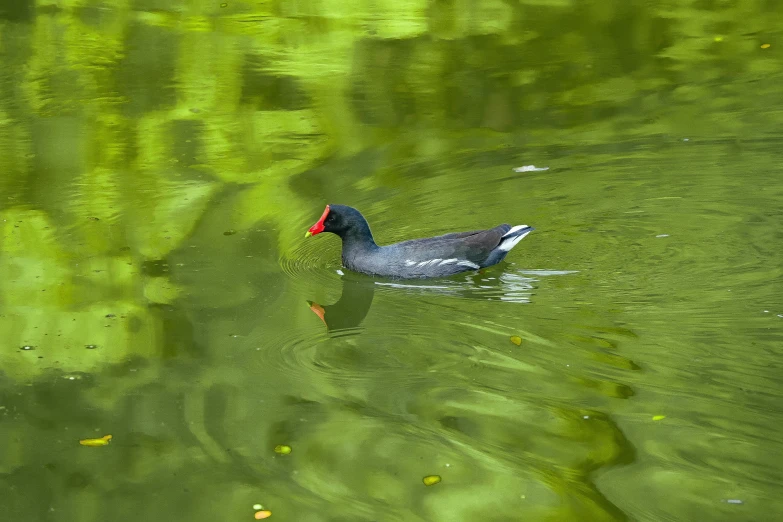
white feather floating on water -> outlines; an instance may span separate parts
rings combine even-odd
[[[533,165],[526,165],[528,166],[523,166],[512,169],[514,170],[512,171],[520,173],[523,172],[530,172],[545,171],[549,170],[549,167],[537,167]]]

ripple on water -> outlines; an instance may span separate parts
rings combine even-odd
[[[494,301],[523,304],[530,303],[538,281],[544,277],[566,275],[574,272],[546,270],[521,270],[508,263],[477,272],[469,272],[449,278],[416,280],[397,280],[385,278],[374,278],[335,268],[327,268],[318,262],[320,258],[312,247],[302,246],[295,250],[291,258],[284,261],[283,265],[287,274],[294,282],[295,292],[302,294],[302,298],[311,303],[311,308],[327,326],[330,337],[355,335],[365,329],[362,325],[372,306],[380,307],[384,316],[394,317],[394,321],[373,321],[373,329],[382,328],[387,336],[399,336],[403,338],[432,335],[432,325],[421,319],[422,308],[410,305],[416,301],[428,308],[436,303],[450,309],[449,300],[460,309],[453,300]],[[338,300],[323,298],[324,294],[340,296]],[[394,307],[393,313],[389,313],[389,307]],[[373,295],[380,296],[374,302]]]
[[[264,371],[277,373],[285,380],[294,382],[299,381],[326,379],[331,382],[352,383],[374,379],[373,374],[364,370],[372,365],[369,361],[375,354],[356,343],[350,336],[361,329],[341,331],[336,334],[327,331],[319,321],[315,320],[308,326],[278,330],[275,335],[257,341],[256,348],[259,352],[258,362],[264,365]]]
[[[310,284],[321,285],[333,283],[335,276],[342,266],[340,244],[336,237],[329,234],[322,234],[327,237],[319,237],[304,239],[298,243],[280,259],[280,264],[283,271],[291,280],[296,281],[307,280]]]
[[[492,300],[521,303],[530,303],[536,283],[540,277],[560,275],[567,275],[576,272],[570,271],[538,270],[522,270],[502,266],[489,268],[485,271],[467,273],[450,278],[426,280],[377,281],[376,285],[386,291],[405,291],[424,296],[429,295],[441,295],[467,299]]]
[[[262,352],[259,358],[267,369],[278,370],[284,374],[298,373],[304,368],[312,367],[313,355],[319,345],[323,344],[328,338],[328,334],[314,322],[312,325],[299,326],[295,328],[272,329],[264,333],[270,335],[256,341],[256,350]]]

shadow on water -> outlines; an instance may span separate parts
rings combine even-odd
[[[329,333],[358,333],[357,329],[368,314],[377,291],[400,295],[408,294],[423,297],[451,297],[487,301],[498,301],[522,303],[530,303],[535,287],[536,277],[573,274],[577,271],[541,270],[508,270],[509,264],[504,263],[473,273],[449,278],[430,280],[380,280],[351,272],[345,273],[340,270],[341,294],[337,301],[326,306],[313,301],[307,301],[309,307],[324,323]]]

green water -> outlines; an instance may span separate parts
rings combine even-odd
[[[253,521],[254,503],[272,511],[271,519],[304,522],[701,521],[783,520],[783,168],[783,3],[759,0],[650,2],[531,0],[337,2],[4,0],[0,4],[0,494],[1,521]],[[381,243],[508,223],[536,227],[499,266],[445,280],[410,282],[374,280],[341,270],[336,236],[303,237],[328,203],[350,204],[364,213]],[[109,445],[85,448],[78,441],[111,434]],[[428,475],[440,475],[441,483],[424,486]],[[515,172],[530,165],[549,170]]]

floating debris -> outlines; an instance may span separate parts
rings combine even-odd
[[[263,510],[264,508],[262,504],[258,504],[258,503],[253,505],[253,510],[259,511],[257,510]]]
[[[510,339],[511,342],[516,345],[519,346],[522,344],[522,338],[518,336],[511,336]]]
[[[655,238],[662,238],[669,237],[669,234],[660,234],[655,236],[657,237]]]
[[[664,415],[656,415],[651,418],[653,419],[651,420],[656,421],[662,420],[667,417]]]
[[[89,350],[93,350],[98,348],[98,346],[93,344],[87,344],[89,345],[85,345],[85,348]]]
[[[431,486],[437,484],[442,481],[441,476],[437,475],[428,475],[430,476],[425,476],[422,480],[425,486]]]
[[[767,49],[771,47],[771,44],[767,43],[760,45],[761,50],[762,49]]]
[[[36,348],[35,346],[31,345],[25,345],[19,348],[23,351],[28,351],[35,350]]]
[[[523,172],[530,172],[545,171],[549,170],[549,167],[536,167],[533,165],[526,165],[528,166],[523,166],[512,169],[514,170],[512,171],[520,173]]]
[[[738,499],[727,499],[726,502],[730,504],[743,504],[744,502],[742,500]]]
[[[292,452],[292,448],[290,446],[286,445],[277,445],[274,449],[275,452],[282,455],[287,455],[291,453]]]
[[[224,237],[225,236],[228,236],[236,234],[236,230],[232,229],[230,229],[228,230],[223,232]]]
[[[100,438],[84,439],[79,441],[80,445],[91,447],[103,446],[108,445],[111,439],[112,439],[112,435],[108,434]]]
[[[271,511],[267,510],[260,510],[262,511],[257,511],[254,515],[255,520],[260,520],[265,519],[271,517],[272,513]]]

